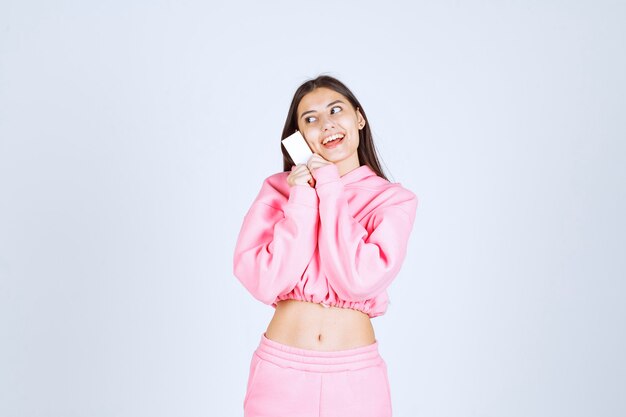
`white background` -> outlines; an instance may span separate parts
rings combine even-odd
[[[419,205],[407,261],[389,290],[391,303],[386,315],[373,320],[381,352],[388,364],[395,417],[626,416],[626,305],[626,180],[626,5],[618,1],[462,1],[350,2],[68,1],[1,0],[0,5],[0,416],[241,416],[250,358],[274,310],[256,301],[232,275],[232,251],[244,215],[265,177],[282,169],[279,141],[291,96],[300,83],[323,72],[338,77],[353,90],[365,108],[388,174],[418,195]]]

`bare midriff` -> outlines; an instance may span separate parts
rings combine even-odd
[[[369,345],[376,341],[373,326],[368,315],[355,309],[332,307],[326,307],[320,304],[296,300],[280,300],[277,305],[273,316],[264,335],[269,339],[287,345],[304,349],[324,351],[332,351],[349,349]]]

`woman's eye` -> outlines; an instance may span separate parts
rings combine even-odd
[[[305,122],[307,123],[311,123],[315,121],[317,119],[314,117],[307,117],[306,119],[305,117]]]
[[[342,109],[340,106],[335,106],[331,108],[331,114],[334,114],[339,112],[343,110]]]

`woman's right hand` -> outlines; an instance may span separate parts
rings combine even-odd
[[[307,185],[314,187],[314,180],[309,170],[305,164],[301,164],[292,167],[291,172],[287,178],[287,181],[290,186],[299,185]]]

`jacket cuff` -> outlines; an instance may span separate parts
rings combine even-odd
[[[294,185],[290,187],[290,192],[288,202],[293,203],[300,204],[314,208],[318,208],[318,198],[315,189],[308,185]]]
[[[316,183],[316,187],[332,182],[339,181],[340,179],[338,168],[334,163],[320,167],[314,170],[312,174],[315,179]]]

